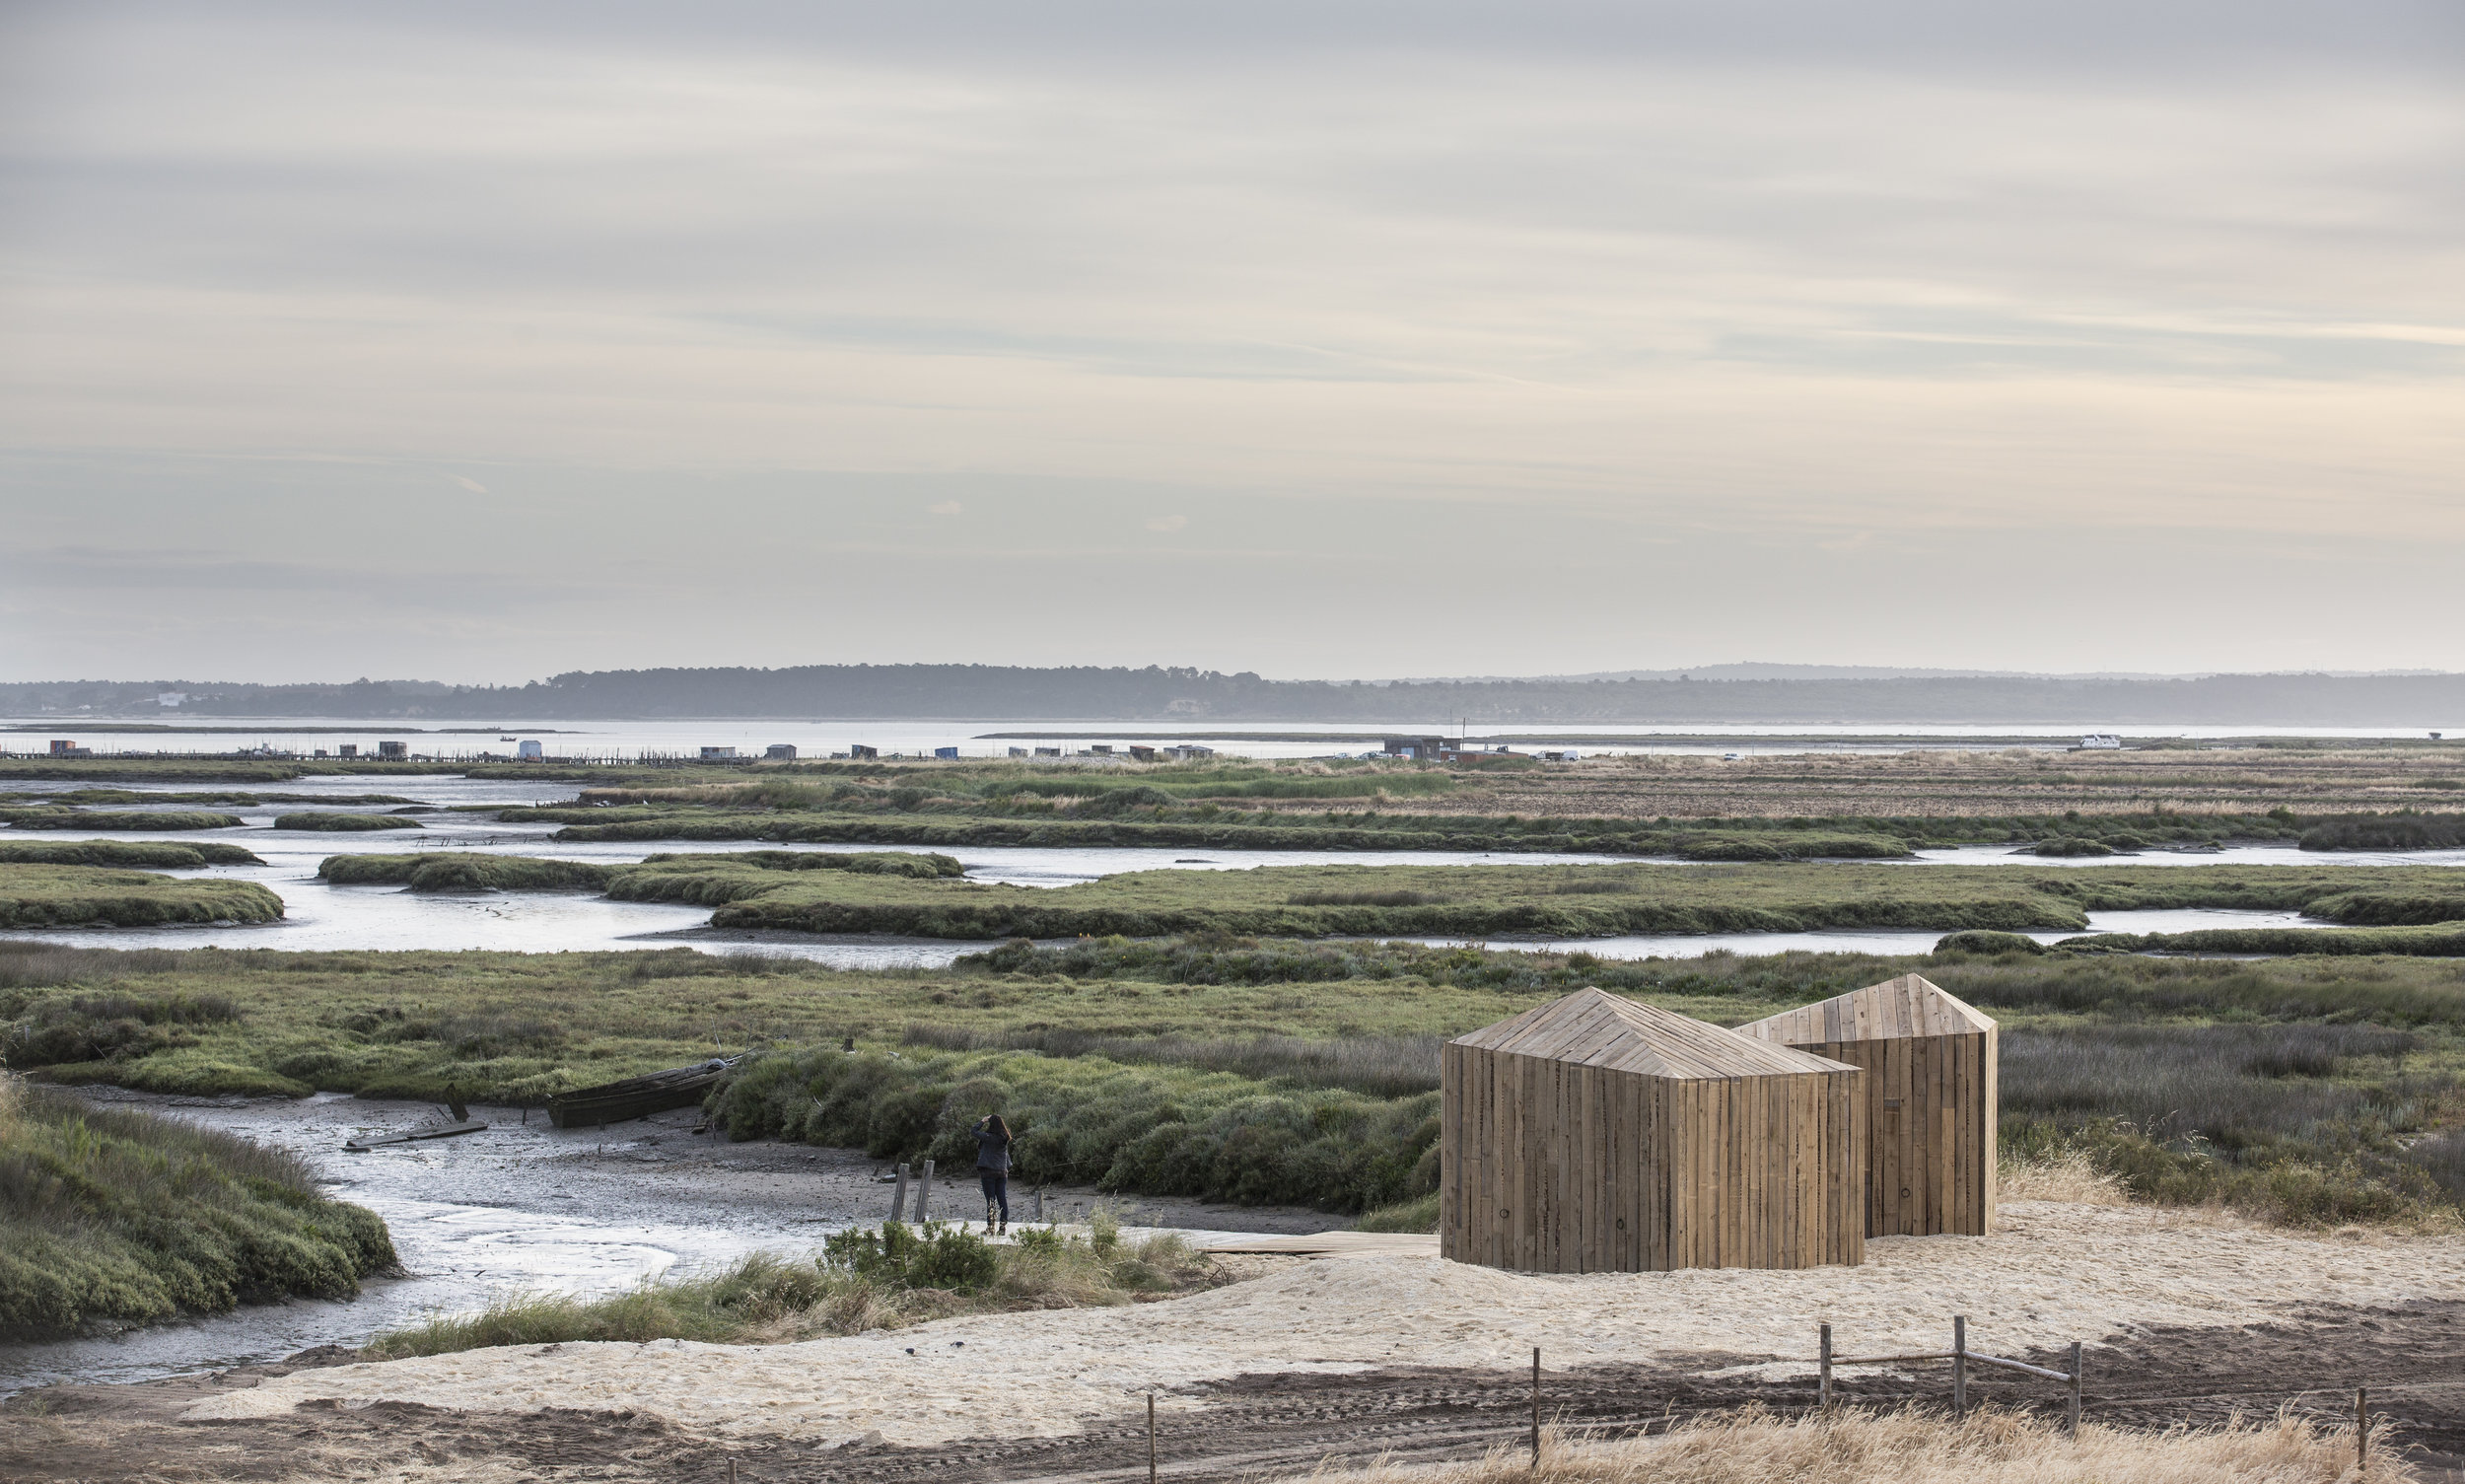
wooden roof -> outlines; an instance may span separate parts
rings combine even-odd
[[[1995,1028],[1997,1023],[1920,975],[1913,973],[1735,1027],[1737,1034],[1792,1045],[1800,1045],[1942,1035],[1977,1034]]]
[[[1596,1066],[1664,1079],[1717,1079],[1836,1072],[1849,1069],[1838,1063],[1587,987],[1573,994],[1455,1039],[1454,1045]]]

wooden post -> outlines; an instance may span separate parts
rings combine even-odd
[[[1831,1404],[1833,1344],[1831,1327],[1827,1322],[1819,1325],[1819,1360],[1818,1410],[1828,1411]]]
[[[1531,1395],[1531,1425],[1530,1442],[1532,1456],[1532,1468],[1536,1471],[1539,1465],[1541,1455],[1540,1348],[1535,1346],[1532,1353]]]
[[[1155,1393],[1151,1390],[1147,1396],[1148,1455],[1148,1475],[1150,1484],[1156,1484],[1158,1469],[1157,1430]]]
[[[2069,1367],[2071,1374],[2068,1412],[2068,1422],[2070,1435],[2077,1440],[2080,1424],[2081,1406],[2081,1342],[2074,1341],[2071,1346]]]
[[[2357,1471],[2361,1474],[2367,1471],[2369,1429],[2369,1419],[2367,1409],[2367,1388],[2357,1387],[2355,1404],[2357,1433]]]
[[[923,1162],[915,1211],[918,1224],[922,1225],[930,1221],[929,1206],[933,1183],[935,1164],[931,1159]]]
[[[727,1456],[727,1468],[729,1484],[737,1484],[738,1478],[738,1472],[735,1458],[732,1453]]]
[[[894,1223],[903,1221],[909,1180],[909,1166],[903,1162],[896,1166],[896,1179],[889,1216],[889,1220]]]
[[[1955,1315],[1953,1323],[1952,1368],[1953,1395],[1953,1411],[1955,1422],[1965,1417],[1967,1373],[1966,1366],[1965,1315]]]
[[[1031,1193],[1031,1221],[1037,1223],[1044,1222],[1044,1201],[1045,1193],[1042,1187],[1036,1187]]]

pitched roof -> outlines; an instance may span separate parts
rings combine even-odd
[[[1952,1034],[1975,1034],[1994,1029],[1997,1023],[1920,975],[1913,973],[1735,1027],[1738,1034],[1795,1046]]]
[[[1843,1065],[1588,987],[1454,1040],[1454,1044],[1673,1079],[1791,1075],[1847,1070]]]

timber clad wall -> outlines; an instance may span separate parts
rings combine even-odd
[[[1866,1236],[1990,1233],[1997,1203],[1999,1028],[1994,1021],[1917,974],[1911,974],[1738,1027],[1738,1032],[1866,1070],[1865,1095],[1872,1140],[1866,1207]]]
[[[1860,1071],[1588,989],[1447,1044],[1443,1051],[1442,1253],[1454,1260],[1531,1272],[1634,1271],[1715,1266],[1789,1268],[1863,1261],[1866,1100]]]

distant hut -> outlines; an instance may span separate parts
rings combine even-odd
[[[1528,1272],[1651,1271],[1694,1267],[1793,1268],[1863,1262],[1864,1108],[1859,1070],[1588,988],[1447,1043],[1442,1054],[1441,1253],[1453,1260]]]
[[[1999,1034],[1997,1023],[1920,975],[1910,974],[1738,1027],[1739,1033],[1865,1069],[1868,1123],[1871,1131],[1866,1236],[1985,1234],[1992,1230],[1997,1202]]]

